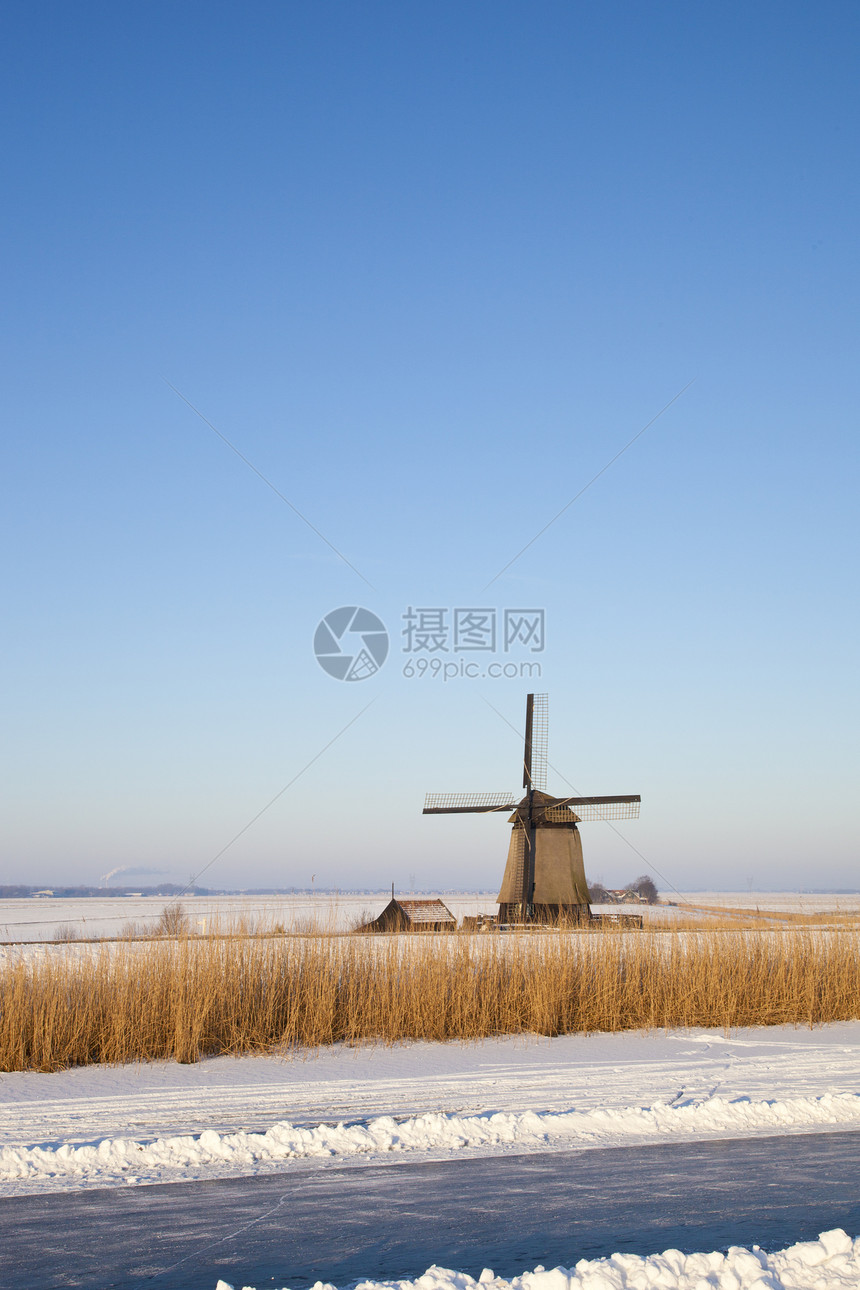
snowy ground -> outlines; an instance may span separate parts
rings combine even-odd
[[[343,894],[319,893],[315,895],[193,897],[180,898],[192,931],[204,932],[235,925],[300,932],[314,929],[324,931],[348,931],[358,922],[377,915],[391,899],[390,891],[372,894]],[[154,930],[165,907],[175,902],[173,897],[125,897],[0,899],[0,942],[49,942],[56,939],[112,937],[124,934],[131,926],[137,931]],[[458,919],[482,912],[497,913],[495,893],[459,893],[439,896]]]
[[[741,1030],[727,1036],[717,1031],[498,1039],[478,1044],[399,1044],[388,1047],[332,1048],[297,1058],[265,1057],[217,1058],[186,1066],[168,1062],[120,1068],[88,1067],[54,1074],[8,1073],[0,1077],[0,1195],[242,1175],[321,1166],[327,1161],[381,1162],[409,1153],[418,1158],[612,1145],[860,1127],[860,1023],[844,1023],[811,1030],[784,1027]]]
[[[38,898],[0,900],[0,942],[43,942],[119,936],[132,927],[139,932],[155,929],[164,907],[174,902],[164,897],[99,897],[76,899]],[[371,894],[328,894],[256,897],[248,896],[201,897],[186,896],[181,899],[192,931],[204,932],[235,924],[271,929],[347,931],[364,918],[376,916],[390,899],[390,891]],[[860,914],[860,895],[834,895],[758,892],[733,893],[699,892],[680,895],[671,892],[663,894],[675,904],[655,907],[635,906],[632,912],[674,921],[693,915],[700,918],[698,906],[735,910],[750,909],[809,914],[816,913]],[[466,915],[498,912],[494,892],[438,894],[459,921]],[[626,907],[606,906],[605,912],[617,912]]]
[[[785,892],[704,892],[683,893],[678,895],[671,892],[663,893],[667,899],[686,902],[692,905],[717,906],[730,910],[734,909],[743,910],[757,909],[806,914],[823,913],[860,914],[860,893],[807,893]]]
[[[675,1249],[648,1256],[617,1253],[606,1259],[581,1260],[572,1268],[558,1267],[548,1271],[540,1265],[532,1272],[507,1280],[496,1276],[491,1268],[485,1269],[477,1280],[463,1273],[434,1266],[415,1281],[360,1282],[358,1290],[835,1290],[839,1287],[857,1287],[860,1282],[860,1239],[853,1240],[841,1229],[823,1233],[817,1242],[803,1242],[769,1255],[756,1245],[750,1250],[735,1246],[724,1252],[684,1254]],[[327,1284],[318,1282],[313,1290],[335,1290]],[[233,1290],[227,1283],[219,1280],[216,1290]]]

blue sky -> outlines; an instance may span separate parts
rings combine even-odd
[[[642,793],[639,822],[584,827],[587,872],[615,884],[650,870],[663,887],[857,886],[857,494],[858,106],[860,14],[854,4],[467,4],[14,4],[3,11],[3,396],[4,722],[2,881],[87,882],[120,865],[179,880],[195,874],[337,735],[336,741],[204,875],[212,886],[369,885],[491,887],[499,881],[507,835],[501,820],[422,818],[424,791],[514,787],[520,754],[517,727],[529,688],[550,693],[550,760],[582,793]],[[494,679],[403,677],[402,616],[409,607],[545,609],[545,650],[493,654],[497,662],[539,662],[541,676]],[[311,643],[320,618],[344,604],[367,606],[388,626],[392,650],[377,676],[337,683],[316,664]],[[490,587],[488,582],[690,381],[688,390]],[[169,387],[174,385],[364,576],[359,578]]]

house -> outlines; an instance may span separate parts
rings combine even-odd
[[[457,925],[455,917],[440,899],[401,899],[393,897],[378,917],[356,929],[361,932],[380,932],[455,931]]]

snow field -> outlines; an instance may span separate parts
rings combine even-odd
[[[341,894],[325,893],[278,896],[181,896],[180,902],[186,914],[190,931],[195,934],[241,926],[268,930],[346,932],[365,914],[374,918],[390,900],[390,891],[377,893]],[[47,942],[69,936],[79,939],[122,936],[131,924],[141,933],[154,930],[165,908],[176,902],[176,897],[110,897],[72,898],[22,898],[0,899],[0,942]],[[496,913],[495,893],[461,893],[439,895],[458,920],[484,912]]]
[[[181,900],[192,932],[203,933],[233,925],[290,930],[348,931],[363,914],[375,917],[390,899],[390,891],[375,893],[324,893],[283,896],[183,896]],[[121,936],[130,923],[141,933],[154,929],[165,907],[173,903],[175,897],[112,897],[60,898],[45,897],[0,899],[0,942],[33,942],[49,944],[68,935],[80,939]],[[749,911],[756,909],[806,914],[818,913],[860,914],[860,895],[755,892],[733,893],[698,892],[681,895],[665,891],[662,896],[676,902]],[[421,897],[439,895],[458,920],[468,915],[498,912],[494,892],[476,893],[421,893]],[[652,909],[636,906],[633,912],[674,921],[689,917],[682,904]],[[605,912],[618,912],[619,906],[606,906]]]
[[[0,1148],[0,1183],[63,1177],[90,1184],[130,1183],[148,1181],[186,1170],[229,1170],[246,1174],[294,1160],[358,1156],[373,1157],[397,1152],[448,1153],[463,1150],[610,1145],[677,1138],[696,1138],[860,1126],[860,1094],[826,1094],[820,1097],[755,1102],[714,1097],[688,1105],[657,1104],[647,1107],[540,1113],[497,1112],[470,1116],[435,1113],[398,1120],[386,1115],[363,1123],[301,1127],[282,1120],[264,1132],[220,1134],[210,1129],[197,1136],[164,1137],[150,1143],[127,1138],[103,1139],[98,1145]]]
[[[184,1065],[173,1061],[75,1068],[52,1073],[0,1072],[0,1196],[280,1171],[292,1162],[315,1168],[336,1157],[358,1164],[395,1159],[400,1152],[442,1155],[595,1146],[725,1136],[855,1127],[860,1097],[860,1021],[814,1028],[786,1026],[740,1029],[728,1034],[715,1030],[496,1038],[479,1042],[404,1042],[387,1045],[334,1046],[288,1056],[224,1056]]]
[[[813,893],[809,892],[714,892],[702,891],[681,893],[665,892],[660,894],[667,899],[686,902],[692,905],[721,906],[729,910],[734,909],[750,911],[757,909],[807,914],[814,913],[860,914],[860,892]]]
[[[685,1254],[673,1248],[653,1255],[615,1254],[608,1258],[579,1261],[571,1268],[558,1267],[548,1271],[539,1265],[534,1271],[506,1280],[485,1269],[477,1280],[466,1274],[433,1265],[415,1281],[399,1280],[377,1282],[369,1279],[356,1283],[355,1290],[589,1290],[833,1290],[860,1285],[860,1238],[852,1240],[842,1229],[822,1233],[817,1241],[803,1242],[770,1254],[759,1248],[730,1247],[725,1254],[718,1252]],[[312,1290],[336,1290],[328,1283],[317,1282]],[[234,1290],[229,1284],[220,1279],[215,1290]]]

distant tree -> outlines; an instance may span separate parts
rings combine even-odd
[[[644,900],[650,904],[655,904],[658,900],[658,890],[652,878],[648,875],[642,875],[633,882],[627,885],[626,890],[635,892]]]
[[[56,928],[53,934],[52,940],[57,943],[77,941],[80,937],[80,930],[75,926],[64,923]]]
[[[588,886],[589,902],[593,904],[604,904],[613,903],[613,899],[603,884],[598,881]]]
[[[163,909],[155,929],[157,935],[178,936],[186,935],[188,931],[188,920],[186,912],[182,904],[178,901],[169,904]]]

